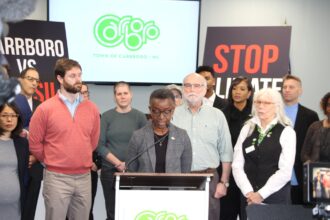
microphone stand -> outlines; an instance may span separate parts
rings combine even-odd
[[[128,169],[130,164],[140,157],[140,156],[153,147],[155,147],[155,145],[163,141],[169,136],[169,131],[167,134],[155,142],[151,145],[146,147],[139,153],[128,161],[126,167],[123,171],[124,172],[129,171],[129,169]]]

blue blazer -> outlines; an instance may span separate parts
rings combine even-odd
[[[31,118],[33,113],[35,110],[41,103],[39,100],[33,99],[32,100],[32,112],[31,110],[26,97],[24,95],[20,94],[19,94],[15,97],[14,102],[18,107],[20,111],[23,121],[23,127],[28,129],[30,121]]]
[[[151,122],[150,120],[145,126],[140,129],[135,131],[132,136],[129,142],[128,150],[128,154],[126,164],[128,167],[128,171],[135,172],[155,172],[156,158],[155,147],[150,147],[154,145],[154,134]],[[167,148],[166,157],[165,161],[166,161],[165,169],[167,173],[187,173],[191,171],[192,157],[192,149],[190,140],[188,135],[186,131],[170,123],[169,128],[169,132]],[[149,149],[129,164],[127,164],[129,161],[141,152],[147,148]]]

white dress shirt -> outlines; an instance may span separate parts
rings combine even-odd
[[[258,191],[264,200],[265,199],[282,188],[286,184],[291,180],[291,177],[295,158],[296,144],[296,135],[294,129],[290,126],[286,126],[281,133],[279,141],[282,147],[282,151],[280,155],[278,165],[279,169],[272,175],[269,178],[264,186]],[[237,185],[240,189],[243,195],[245,195],[250,192],[253,192],[253,188],[244,170],[244,166],[245,160],[243,155],[242,146],[243,142],[247,137],[249,133],[250,129],[250,124],[245,124],[241,131],[234,149],[234,153],[232,167],[233,174],[235,181]],[[278,122],[277,117],[264,129],[261,130],[266,133],[267,129]],[[253,121],[252,122],[260,127],[260,121],[255,117],[249,120]]]

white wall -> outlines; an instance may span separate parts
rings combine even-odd
[[[301,103],[321,113],[319,106],[319,102],[321,98],[326,92],[330,91],[329,80],[327,65],[330,60],[330,43],[329,39],[330,33],[330,27],[329,23],[330,19],[330,1],[326,0],[202,0],[199,60],[199,64],[202,64],[206,33],[207,26],[275,26],[284,25],[286,20],[288,25],[292,26],[292,32],[290,54],[292,73],[300,77],[303,82],[304,92],[301,98]],[[113,106],[112,86],[90,85],[91,99],[99,106],[101,113]],[[148,98],[151,92],[160,86],[133,86],[134,95],[133,106],[143,112],[147,112]],[[27,18],[32,19],[47,20],[47,15],[46,0],[37,0],[37,7],[35,12]],[[178,65],[180,61],[179,62],[172,65]]]

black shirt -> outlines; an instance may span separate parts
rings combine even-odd
[[[158,173],[165,173],[166,171],[166,155],[168,140],[168,134],[161,135],[161,136],[154,133],[155,149],[156,157],[156,161],[155,172]]]
[[[230,130],[233,147],[234,147],[236,143],[241,130],[245,122],[250,118],[251,110],[251,104],[248,102],[242,111],[236,108],[233,104],[229,104],[223,109],[223,113],[224,113]]]

